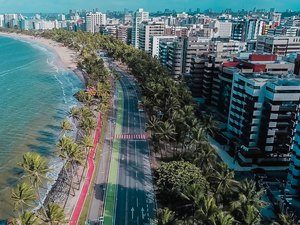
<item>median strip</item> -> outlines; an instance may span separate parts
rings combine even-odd
[[[114,223],[115,201],[117,193],[117,185],[119,162],[119,157],[121,142],[121,140],[115,139],[113,141],[111,160],[109,172],[108,182],[107,184],[105,200],[104,215],[104,225],[113,225]],[[121,134],[122,130],[123,117],[124,105],[123,91],[121,86],[119,82],[117,82],[118,98],[116,107],[117,109],[117,116],[116,121],[115,134]]]

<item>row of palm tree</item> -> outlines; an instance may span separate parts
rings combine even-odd
[[[192,180],[188,183],[182,185],[180,189],[173,189],[167,192],[164,186],[160,186],[161,171],[165,170],[165,174],[171,178],[172,174],[163,163],[156,171],[158,175],[156,177],[158,193],[158,198],[161,208],[158,219],[158,224],[214,224],[224,225],[237,224],[254,225],[263,223],[260,212],[265,203],[261,201],[262,191],[258,189],[253,181],[238,181],[234,179],[235,175],[233,171],[227,168],[219,159],[216,153],[207,140],[208,134],[213,134],[216,128],[216,123],[210,115],[204,115],[199,118],[195,117],[195,108],[191,94],[182,80],[171,78],[164,67],[160,64],[158,60],[150,57],[145,53],[123,43],[109,36],[79,32],[70,32],[62,30],[50,30],[38,35],[55,40],[79,51],[81,59],[79,67],[91,75],[90,84],[97,87],[97,98],[108,102],[107,94],[103,91],[112,79],[107,76],[108,72],[103,68],[103,62],[97,55],[97,50],[101,49],[107,52],[109,56],[125,64],[139,82],[143,95],[143,104],[148,116],[147,130],[151,133],[151,140],[153,148],[153,153],[161,162],[166,161],[171,164],[175,162],[189,163],[193,165],[194,170],[198,170],[202,181],[208,184],[207,190],[198,185],[198,180]],[[285,219],[290,217],[283,215],[278,218],[278,224],[293,224],[294,219]],[[96,100],[82,93],[80,98],[86,103]],[[160,191],[169,194],[169,203],[159,196]],[[174,166],[179,175],[187,172]],[[106,109],[106,105],[96,108],[101,112]],[[103,69],[95,68],[98,64]],[[160,156],[156,155],[155,152],[160,152]],[[283,221],[293,221],[288,223]],[[98,91],[98,85],[101,86]]]
[[[11,192],[11,198],[14,203],[16,218],[9,223],[13,224],[24,225],[47,224],[64,224],[68,222],[65,218],[64,209],[70,195],[74,195],[76,186],[78,190],[82,181],[87,165],[87,159],[91,148],[93,147],[92,134],[96,127],[96,117],[95,115],[98,111],[102,116],[106,114],[110,106],[111,93],[113,77],[109,71],[105,66],[103,60],[97,56],[98,41],[88,34],[78,33],[78,34],[57,30],[53,32],[46,32],[42,34],[38,32],[26,31],[22,31],[24,34],[37,36],[41,35],[52,39],[78,51],[78,66],[85,74],[88,87],[94,87],[96,91],[96,95],[92,95],[84,90],[78,92],[76,96],[83,106],[72,108],[69,113],[73,123],[68,119],[63,120],[60,125],[61,129],[60,137],[57,147],[58,156],[64,161],[63,172],[68,189],[66,198],[63,205],[53,202],[44,205],[40,192],[40,188],[44,186],[49,180],[47,175],[50,170],[47,162],[41,155],[34,153],[26,153],[23,157],[23,161],[19,164],[25,172],[21,183],[16,186]],[[73,128],[73,124],[80,129],[75,139],[71,138],[68,134]],[[83,166],[83,171],[79,178],[78,171],[79,166]]]
[[[21,225],[28,225],[47,224],[54,225],[63,224],[67,223],[63,208],[59,205],[55,203],[49,203],[45,206],[42,201],[42,198],[40,194],[40,188],[44,186],[45,181],[49,181],[47,175],[50,170],[47,161],[43,157],[36,153],[28,152],[23,155],[23,161],[19,163],[24,172],[21,183],[16,186],[16,188],[13,188],[11,192],[11,198],[14,203],[14,210],[16,215],[16,218],[9,222],[10,224]],[[40,208],[34,211],[28,211],[28,209],[33,209],[31,208],[36,207],[40,204]]]

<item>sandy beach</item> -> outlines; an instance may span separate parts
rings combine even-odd
[[[62,44],[51,40],[46,38],[29,36],[24,34],[0,32],[0,35],[17,39],[24,40],[38,44],[43,46],[51,50],[56,53],[56,54],[59,58],[58,59],[62,66],[66,69],[72,70],[80,79],[83,83],[86,83],[86,80],[82,71],[77,68],[77,60],[78,56],[77,52],[66,47]]]
[[[84,74],[81,70],[77,68],[77,60],[78,54],[77,52],[66,47],[62,44],[45,38],[39,37],[34,37],[22,34],[0,32],[0,36],[10,37],[15,39],[24,40],[30,42],[35,43],[44,47],[55,53],[57,56],[57,63],[63,68],[67,70],[72,70],[80,79],[84,83],[86,83],[86,78],[85,80]],[[68,191],[68,187],[65,181],[66,177],[63,176],[63,170],[61,170],[56,181],[52,186],[47,195],[43,203],[46,204],[49,202],[55,202],[63,205],[65,199]],[[70,218],[79,196],[80,190],[81,192],[82,185],[76,184],[78,185],[75,190],[75,196],[71,195],[70,196],[65,207],[65,212],[68,218]],[[83,167],[81,165],[76,172],[76,176],[80,177],[83,171]]]

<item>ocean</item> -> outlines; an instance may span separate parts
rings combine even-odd
[[[0,219],[4,219],[13,216],[12,211],[13,206],[10,197],[10,188],[16,185],[22,176],[22,171],[16,164],[22,161],[22,154],[30,151],[39,153],[48,159],[50,165],[53,169],[49,175],[54,180],[57,175],[62,164],[56,155],[56,146],[60,133],[59,123],[67,117],[70,108],[79,104],[73,95],[84,86],[80,80],[72,71],[64,69],[60,64],[55,53],[44,47],[34,43],[14,39],[0,36]],[[42,191],[46,193],[50,185],[48,183]]]

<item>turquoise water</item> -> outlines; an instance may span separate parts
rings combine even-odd
[[[59,168],[60,164],[55,155],[55,146],[60,132],[59,128],[59,124],[67,115],[69,109],[77,104],[76,100],[73,96],[83,85],[73,72],[62,68],[56,60],[56,55],[45,48],[35,44],[4,37],[0,37],[0,219],[10,217],[12,204],[9,200],[9,188],[15,185],[21,177],[20,170],[16,165],[22,159],[22,155],[29,151],[39,152],[49,159],[50,164],[54,169],[51,176],[55,177]]]

